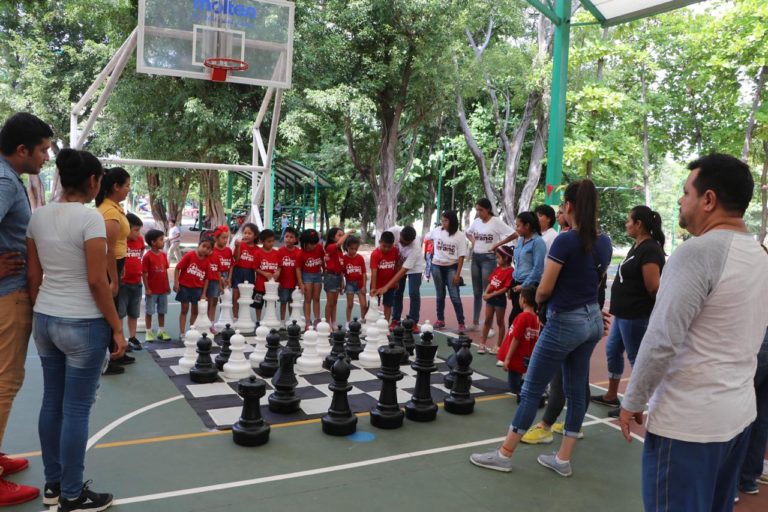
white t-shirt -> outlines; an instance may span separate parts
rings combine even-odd
[[[672,254],[664,268],[655,306],[642,342],[622,406],[629,411],[641,411],[650,398],[647,431],[666,438],[699,443],[727,442],[742,432],[756,418],[756,401],[753,381],[757,363],[757,354],[765,334],[768,319],[768,256],[750,234],[726,230],[713,230],[699,237],[690,239]]]
[[[427,238],[434,241],[434,247],[433,264],[444,266],[452,265],[457,263],[459,258],[467,256],[467,240],[463,232],[459,231],[450,236],[447,230],[443,230],[442,227],[437,227],[428,233]]]
[[[421,239],[418,234],[412,243],[406,246],[400,245],[400,233],[403,227],[395,226],[385,230],[393,233],[395,237],[395,246],[399,252],[400,262],[403,267],[407,269],[406,274],[421,274],[425,269],[425,262],[423,253],[421,249],[422,246]]]
[[[63,203],[55,202],[38,209],[32,215],[27,232],[27,237],[34,240],[44,274],[42,284],[34,308],[35,312],[62,318],[84,319],[99,318],[103,316],[96,304],[89,288],[85,252],[85,241],[97,238],[104,238],[104,249],[106,255],[106,230],[104,220],[98,210],[89,208],[79,202]]]
[[[492,216],[487,222],[483,222],[479,217],[474,220],[467,231],[466,234],[474,236],[475,240],[473,252],[479,254],[485,254],[493,252],[491,248],[499,242],[514,233],[515,229],[508,226],[498,216]]]
[[[181,235],[181,231],[179,227],[178,226],[174,226],[170,229],[169,234],[169,242],[172,244],[176,244],[180,243],[181,239],[180,237]]]
[[[545,243],[548,254],[553,242],[558,235],[558,232],[554,229],[550,227],[546,231],[542,232],[541,237]]]

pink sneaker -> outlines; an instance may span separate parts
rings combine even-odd
[[[437,320],[433,325],[434,328],[443,328],[446,326],[445,322],[441,320]]]
[[[459,333],[464,333],[466,330],[465,324],[461,323],[458,325],[458,329]]]

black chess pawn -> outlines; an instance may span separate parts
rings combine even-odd
[[[432,397],[431,390],[431,373],[437,370],[434,359],[439,346],[429,343],[421,342],[415,344],[416,360],[410,366],[417,372],[415,388],[412,396],[405,406],[405,414],[408,419],[415,421],[427,422],[435,420],[438,410],[438,408]]]
[[[456,366],[453,371],[455,378],[450,394],[444,401],[445,411],[454,414],[469,414],[473,412],[475,403],[475,399],[470,395],[470,391],[473,371],[470,367],[473,358],[470,349],[470,342],[468,341],[461,346],[456,355]]]
[[[347,332],[347,336],[345,350],[350,359],[354,360],[358,360],[359,354],[364,350],[360,340],[360,335],[362,326],[356,317],[349,323],[349,327]]]
[[[328,354],[323,362],[323,368],[330,370],[338,357],[345,356],[345,334],[341,325],[338,325],[338,329],[331,334],[332,344],[331,352]]]
[[[302,350],[300,342],[301,334],[301,327],[298,325],[296,320],[293,320],[291,324],[288,325],[287,329],[287,340],[286,347],[296,352],[301,352]]]
[[[403,339],[405,348],[411,356],[414,354],[414,350],[415,342],[413,330],[416,324],[416,322],[409,317],[401,322],[404,332]]]
[[[265,395],[266,389],[266,385],[264,381],[253,376],[246,379],[242,379],[238,384],[238,394],[242,397],[244,402],[243,409],[240,419],[232,426],[233,439],[236,444],[243,446],[258,446],[267,443],[269,439],[270,427],[262,418],[260,407],[260,399]]]
[[[373,426],[384,429],[393,429],[401,427],[403,423],[404,414],[398,403],[397,394],[397,382],[403,378],[403,374],[399,369],[400,362],[404,349],[398,346],[379,347],[379,354],[381,361],[381,367],[376,376],[383,382],[377,406],[371,410],[370,418]]]
[[[351,371],[346,357],[339,357],[334,363],[331,369],[331,373],[333,381],[328,387],[333,393],[332,402],[327,413],[321,420],[323,432],[330,435],[341,436],[351,435],[355,432],[358,419],[351,411],[348,399],[348,393],[353,387],[347,382]]]
[[[394,328],[392,332],[392,338],[391,336],[390,346],[397,346],[403,348],[403,351],[400,362],[401,365],[408,364],[410,363],[409,354],[405,347],[404,342],[404,329],[402,324],[397,324]]]
[[[444,386],[448,389],[452,388],[455,378],[454,369],[456,366],[456,355],[457,353],[465,342],[471,343],[470,339],[461,334],[458,338],[448,337],[447,340],[448,345],[453,349],[453,353],[446,359],[446,364],[450,372],[444,376]]]
[[[294,365],[299,353],[287,348],[283,348],[280,352],[279,357],[279,367],[271,381],[275,391],[268,397],[269,407],[270,411],[277,413],[284,414],[295,412],[299,409],[300,399],[296,395],[295,390],[298,383],[294,370]]]
[[[231,328],[230,324],[226,324],[225,329],[220,332],[219,334],[221,342],[221,349],[215,360],[215,366],[219,371],[223,371],[223,367],[228,361],[231,354],[231,338],[235,333],[234,329]]]
[[[279,366],[278,357],[278,351],[281,347],[280,342],[281,340],[278,331],[272,329],[266,338],[267,344],[267,351],[263,360],[259,365],[259,374],[264,377],[272,377],[276,372]]]
[[[194,367],[190,369],[190,378],[193,383],[212,383],[217,379],[218,372],[211,358],[212,339],[208,338],[206,332],[197,340],[197,352],[198,356]]]

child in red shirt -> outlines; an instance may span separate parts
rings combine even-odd
[[[526,372],[531,355],[540,333],[540,323],[534,307],[536,291],[536,287],[525,287],[521,290],[519,304],[523,311],[515,319],[505,338],[496,358],[503,363],[503,367],[508,373],[508,382],[511,392],[520,397],[522,378]]]
[[[167,255],[161,250],[164,246],[164,234],[161,230],[151,229],[145,234],[144,238],[150,250],[145,253],[142,262],[142,272],[145,295],[145,305],[146,341],[156,341],[166,342],[171,340],[170,336],[165,330],[164,322],[168,307],[168,296],[170,292],[170,288],[167,271],[169,267]],[[152,326],[152,317],[156,312],[158,316],[159,331],[156,339]]]
[[[260,233],[260,240],[262,244],[262,248],[256,257],[254,268],[256,276],[256,281],[253,296],[254,302],[250,305],[256,309],[256,320],[260,321],[264,301],[263,296],[265,292],[265,284],[267,280],[274,279],[279,279],[280,271],[280,256],[277,250],[273,249],[275,239],[275,235],[272,230],[266,229]]]
[[[256,256],[260,250],[256,243],[259,233],[258,227],[254,224],[248,223],[243,225],[241,229],[242,235],[241,240],[235,242],[235,247],[233,257],[234,265],[230,282],[233,293],[233,315],[235,319],[238,318],[239,310],[239,305],[238,301],[240,297],[238,285],[245,282],[254,283],[255,279],[254,265]]]
[[[292,294],[298,283],[296,271],[301,251],[296,246],[298,239],[298,235],[296,229],[290,226],[285,228],[283,236],[284,246],[279,249],[278,253],[280,257],[280,270],[278,294],[280,305],[280,317],[282,322],[287,321],[287,305],[292,302]]]
[[[209,262],[208,257],[214,245],[213,238],[203,236],[196,250],[186,253],[175,268],[174,290],[176,294],[176,300],[181,303],[181,312],[179,318],[180,337],[182,340],[186,329],[186,317],[191,305],[190,325],[194,325],[198,314],[198,302],[206,293],[208,282],[206,278],[209,270]]]
[[[513,269],[511,265],[514,250],[508,246],[499,246],[496,251],[496,258],[497,266],[489,276],[488,285],[482,297],[486,302],[485,317],[478,354],[486,353],[486,345],[489,331],[492,327],[494,314],[496,316],[498,337],[497,342],[490,352],[495,355],[503,341],[505,326],[505,313],[507,302],[505,294],[512,285]]]
[[[323,249],[319,242],[319,233],[313,229],[307,229],[302,232],[300,237],[301,251],[296,272],[297,279],[304,292],[304,312],[307,328],[312,324],[310,311],[314,312],[315,323],[320,321],[320,295],[322,286],[324,265],[324,254]]]
[[[141,342],[136,338],[137,322],[140,312],[142,289],[141,279],[142,275],[142,257],[144,249],[144,242],[141,237],[141,228],[143,224],[140,218],[134,214],[130,213],[126,215],[130,228],[127,238],[127,250],[124,264],[123,275],[120,280],[117,304],[118,315],[121,319],[127,316],[129,333],[128,344],[131,350],[142,350]]]
[[[226,286],[232,261],[232,250],[227,246],[230,234],[228,226],[222,225],[216,228],[213,233],[214,245],[213,249],[209,257],[209,271],[207,276],[208,284],[206,296],[208,300],[208,307],[207,314],[211,322],[215,322],[215,315],[218,301],[222,291]]]
[[[395,289],[390,289],[386,290],[383,288],[392,278],[396,274],[399,261],[399,252],[394,246],[394,233],[386,231],[381,234],[379,241],[379,246],[372,252],[370,260],[371,278],[371,296],[381,296],[384,307],[384,315],[387,321],[390,322],[391,312],[395,293]]]
[[[336,314],[338,297],[343,288],[343,276],[344,272],[342,258],[343,254],[341,249],[348,236],[354,233],[354,230],[344,233],[339,227],[332,227],[327,233],[324,260],[325,267],[324,282],[324,286],[327,302],[326,301],[325,315],[326,321],[332,326],[336,325]]]
[[[360,306],[360,318],[365,317],[367,311],[366,284],[367,277],[364,258],[358,252],[361,241],[356,237],[352,236],[347,239],[345,244],[346,254],[342,255],[342,260],[344,272],[344,278],[346,282],[345,291],[347,299],[346,314],[347,323],[351,321],[351,317],[354,304],[354,297],[357,293]]]

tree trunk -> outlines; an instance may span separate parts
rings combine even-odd
[[[761,212],[761,221],[760,230],[758,235],[758,239],[761,244],[764,244],[768,227],[768,141],[763,141],[764,161],[762,171],[760,184]]]
[[[350,187],[346,187],[344,198],[342,203],[342,207],[340,213],[339,226],[342,230],[346,229],[345,224],[346,226],[346,220],[348,215],[350,199]]]
[[[361,219],[360,233],[361,243],[366,244],[368,237],[368,226],[370,221],[368,212],[370,212],[368,208],[364,207],[362,212]]]
[[[46,202],[45,199],[45,189],[39,175],[34,174],[30,174],[28,181],[27,191],[31,209],[33,211],[40,207],[44,206]]]
[[[490,179],[489,173],[484,156],[475,139],[468,124],[461,95],[457,91],[456,96],[457,110],[460,127],[468,147],[474,158],[477,165],[483,187],[484,193],[491,203],[492,209],[494,213],[498,213],[495,196]]]
[[[532,120],[537,106],[541,99],[541,92],[535,89],[529,92],[528,96],[521,120],[514,133],[506,150],[505,173],[503,197],[504,201],[504,219],[509,226],[514,224],[515,216],[516,184],[520,161],[522,153],[525,136]]]
[[[757,80],[755,94],[753,100],[752,106],[748,120],[745,135],[744,143],[741,155],[741,160],[747,162],[751,145],[751,142],[755,125],[755,118],[757,110],[760,108],[761,102],[761,96],[766,80],[768,77],[768,64],[761,67]]]
[[[645,205],[651,207],[650,167],[649,142],[649,131],[648,116],[647,111],[643,114],[643,130],[642,134],[643,144],[643,184],[645,199]],[[645,76],[645,72],[644,68],[641,72],[641,100],[644,107],[647,105],[647,82]]]
[[[210,220],[211,229],[226,223],[226,215],[221,198],[220,178],[218,170],[200,170],[200,183],[204,201],[204,213]],[[271,229],[273,227],[267,226]]]
[[[430,199],[424,203],[423,214],[422,237],[426,235],[432,229],[432,217],[436,209],[436,205],[432,198],[436,198],[435,178],[431,176],[428,182],[428,192],[427,197]]]
[[[532,199],[541,177],[542,171],[542,161],[545,155],[548,133],[549,118],[542,108],[538,116],[533,148],[532,148],[528,171],[527,179],[520,196],[518,208],[519,212],[530,210]]]
[[[183,216],[183,212],[191,183],[192,175],[189,171],[167,171],[159,174],[161,181],[164,185],[162,189],[167,191],[167,214],[169,219],[175,219],[178,226],[182,226]]]
[[[161,230],[166,233],[168,232],[168,219],[166,209],[162,199],[160,179],[158,168],[147,168],[145,170],[151,213],[155,224],[155,228]]]

